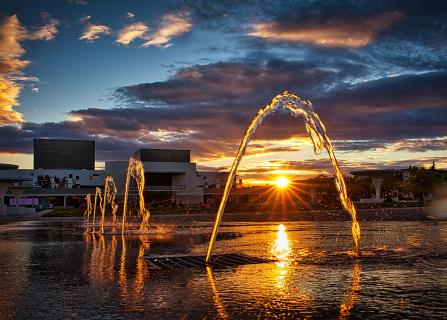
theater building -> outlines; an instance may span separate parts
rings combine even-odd
[[[202,179],[197,171],[196,164],[190,161],[190,150],[152,149],[140,149],[133,154],[133,157],[141,161],[144,167],[145,173],[145,181],[144,192],[145,200],[159,204],[168,204],[172,203],[181,204],[198,204],[203,203],[203,188],[201,184]],[[117,191],[119,198],[123,196],[128,164],[127,160],[121,161],[109,161],[105,163],[105,170],[107,175],[113,176],[117,187]],[[130,188],[129,193],[133,195],[138,194],[134,183]]]
[[[128,163],[128,159],[117,161],[106,161],[104,170],[95,170],[95,142],[82,140],[34,139],[34,169],[21,169],[13,165],[0,165],[0,194],[1,214],[29,213],[32,208],[37,209],[62,206],[67,207],[77,207],[84,203],[87,194],[95,194],[95,187],[103,187],[105,176],[113,176],[117,189],[117,199],[122,202]],[[196,164],[190,161],[190,150],[152,149],[139,149],[132,156],[143,163],[145,174],[144,196],[146,201],[161,204],[197,204],[204,203],[204,188],[219,187],[225,183],[225,174],[220,173],[206,172],[203,177],[197,170]],[[131,196],[137,194],[136,185],[132,183],[129,192]]]

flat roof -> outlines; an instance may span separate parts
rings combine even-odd
[[[77,142],[81,141],[90,142],[95,142],[95,140],[83,139],[61,139],[45,138],[35,138],[34,141],[38,141],[42,140],[47,141],[73,141]]]
[[[10,164],[0,163],[0,170],[11,170],[18,169],[19,167],[18,165]]]
[[[0,177],[0,182],[6,182],[11,183],[25,181],[32,181],[32,179],[30,178],[21,178],[5,177]]]

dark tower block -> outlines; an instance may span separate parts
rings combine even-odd
[[[94,170],[95,166],[95,141],[83,140],[70,140],[48,139],[34,139],[34,169],[83,169]]]

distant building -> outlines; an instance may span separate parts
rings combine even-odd
[[[203,187],[201,187],[201,179],[197,171],[196,164],[190,161],[190,150],[160,149],[141,149],[133,154],[133,157],[141,161],[143,164],[145,172],[145,185],[144,190],[145,200],[160,204],[182,203],[183,204],[196,204],[203,203]],[[113,176],[117,189],[118,196],[123,196],[128,163],[128,160],[122,161],[106,161],[105,166],[106,174]],[[135,186],[130,186],[130,193],[135,195],[136,191]]]
[[[224,188],[228,178],[229,172],[213,171],[200,171],[199,174],[201,176],[202,180],[202,186],[206,189],[219,189]]]
[[[95,170],[95,141],[83,140],[70,140],[48,139],[34,139],[34,169],[78,169]]]
[[[384,170],[375,169],[373,170],[364,170],[351,172],[352,175],[357,179],[370,181],[375,191],[375,196],[371,198],[366,198],[360,199],[360,202],[367,203],[380,203],[384,201],[386,196],[391,200],[395,201],[404,200],[413,200],[413,196],[410,194],[404,194],[402,187],[410,173],[410,169],[382,169]],[[394,187],[389,190],[386,190],[386,195],[383,191],[384,182]]]

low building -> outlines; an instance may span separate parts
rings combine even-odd
[[[37,167],[33,169],[20,169],[16,166],[2,165],[0,172],[0,179],[3,179],[3,195],[5,199],[1,203],[9,206],[11,212],[17,207],[72,206],[76,207],[84,203],[87,194],[95,194],[95,187],[103,187],[106,176],[112,176],[117,188],[117,200],[122,201],[126,179],[128,163],[128,159],[120,161],[106,161],[104,170],[93,170],[85,168],[87,163],[81,164],[82,169],[73,168],[73,163],[63,155],[56,161],[42,160],[42,155],[45,157],[51,153],[47,148],[52,145],[59,151],[63,140],[48,141],[47,139],[35,139],[35,153],[40,153],[41,159],[36,163]],[[158,204],[199,204],[204,202],[204,192],[203,179],[197,171],[196,164],[190,162],[190,150],[150,149],[141,149],[135,152],[132,156],[142,162],[145,176],[144,195],[146,201]],[[88,155],[76,154],[75,158],[79,159],[84,158],[89,160],[94,151],[89,148],[92,144],[88,140],[84,145],[82,141],[77,145],[82,146],[77,152],[85,151]],[[133,181],[130,185],[129,195],[133,196],[137,195],[136,185]],[[73,146],[73,140],[68,140],[67,144]],[[45,140],[44,145],[42,152],[42,142]],[[73,150],[77,148],[67,148]],[[57,154],[52,155],[57,158]]]
[[[95,141],[78,140],[44,139],[34,139],[34,169],[20,169],[16,166],[1,166],[0,175],[0,180],[15,181],[9,185],[0,204],[8,205],[7,214],[28,213],[31,209],[56,206],[78,206],[85,202],[86,195],[95,192],[95,188],[104,185],[105,170],[94,170],[95,156]]]
[[[145,173],[145,178],[144,195],[146,201],[158,204],[170,204],[174,203],[181,204],[198,204],[203,203],[203,188],[201,185],[201,178],[198,173],[195,163],[190,162],[190,150],[152,149],[141,149],[134,153],[133,157],[141,161],[143,165]],[[112,176],[117,187],[118,198],[123,196],[128,166],[128,160],[123,161],[107,161],[105,164],[105,170],[106,174]],[[130,187],[129,193],[134,195],[138,194],[134,183]]]

